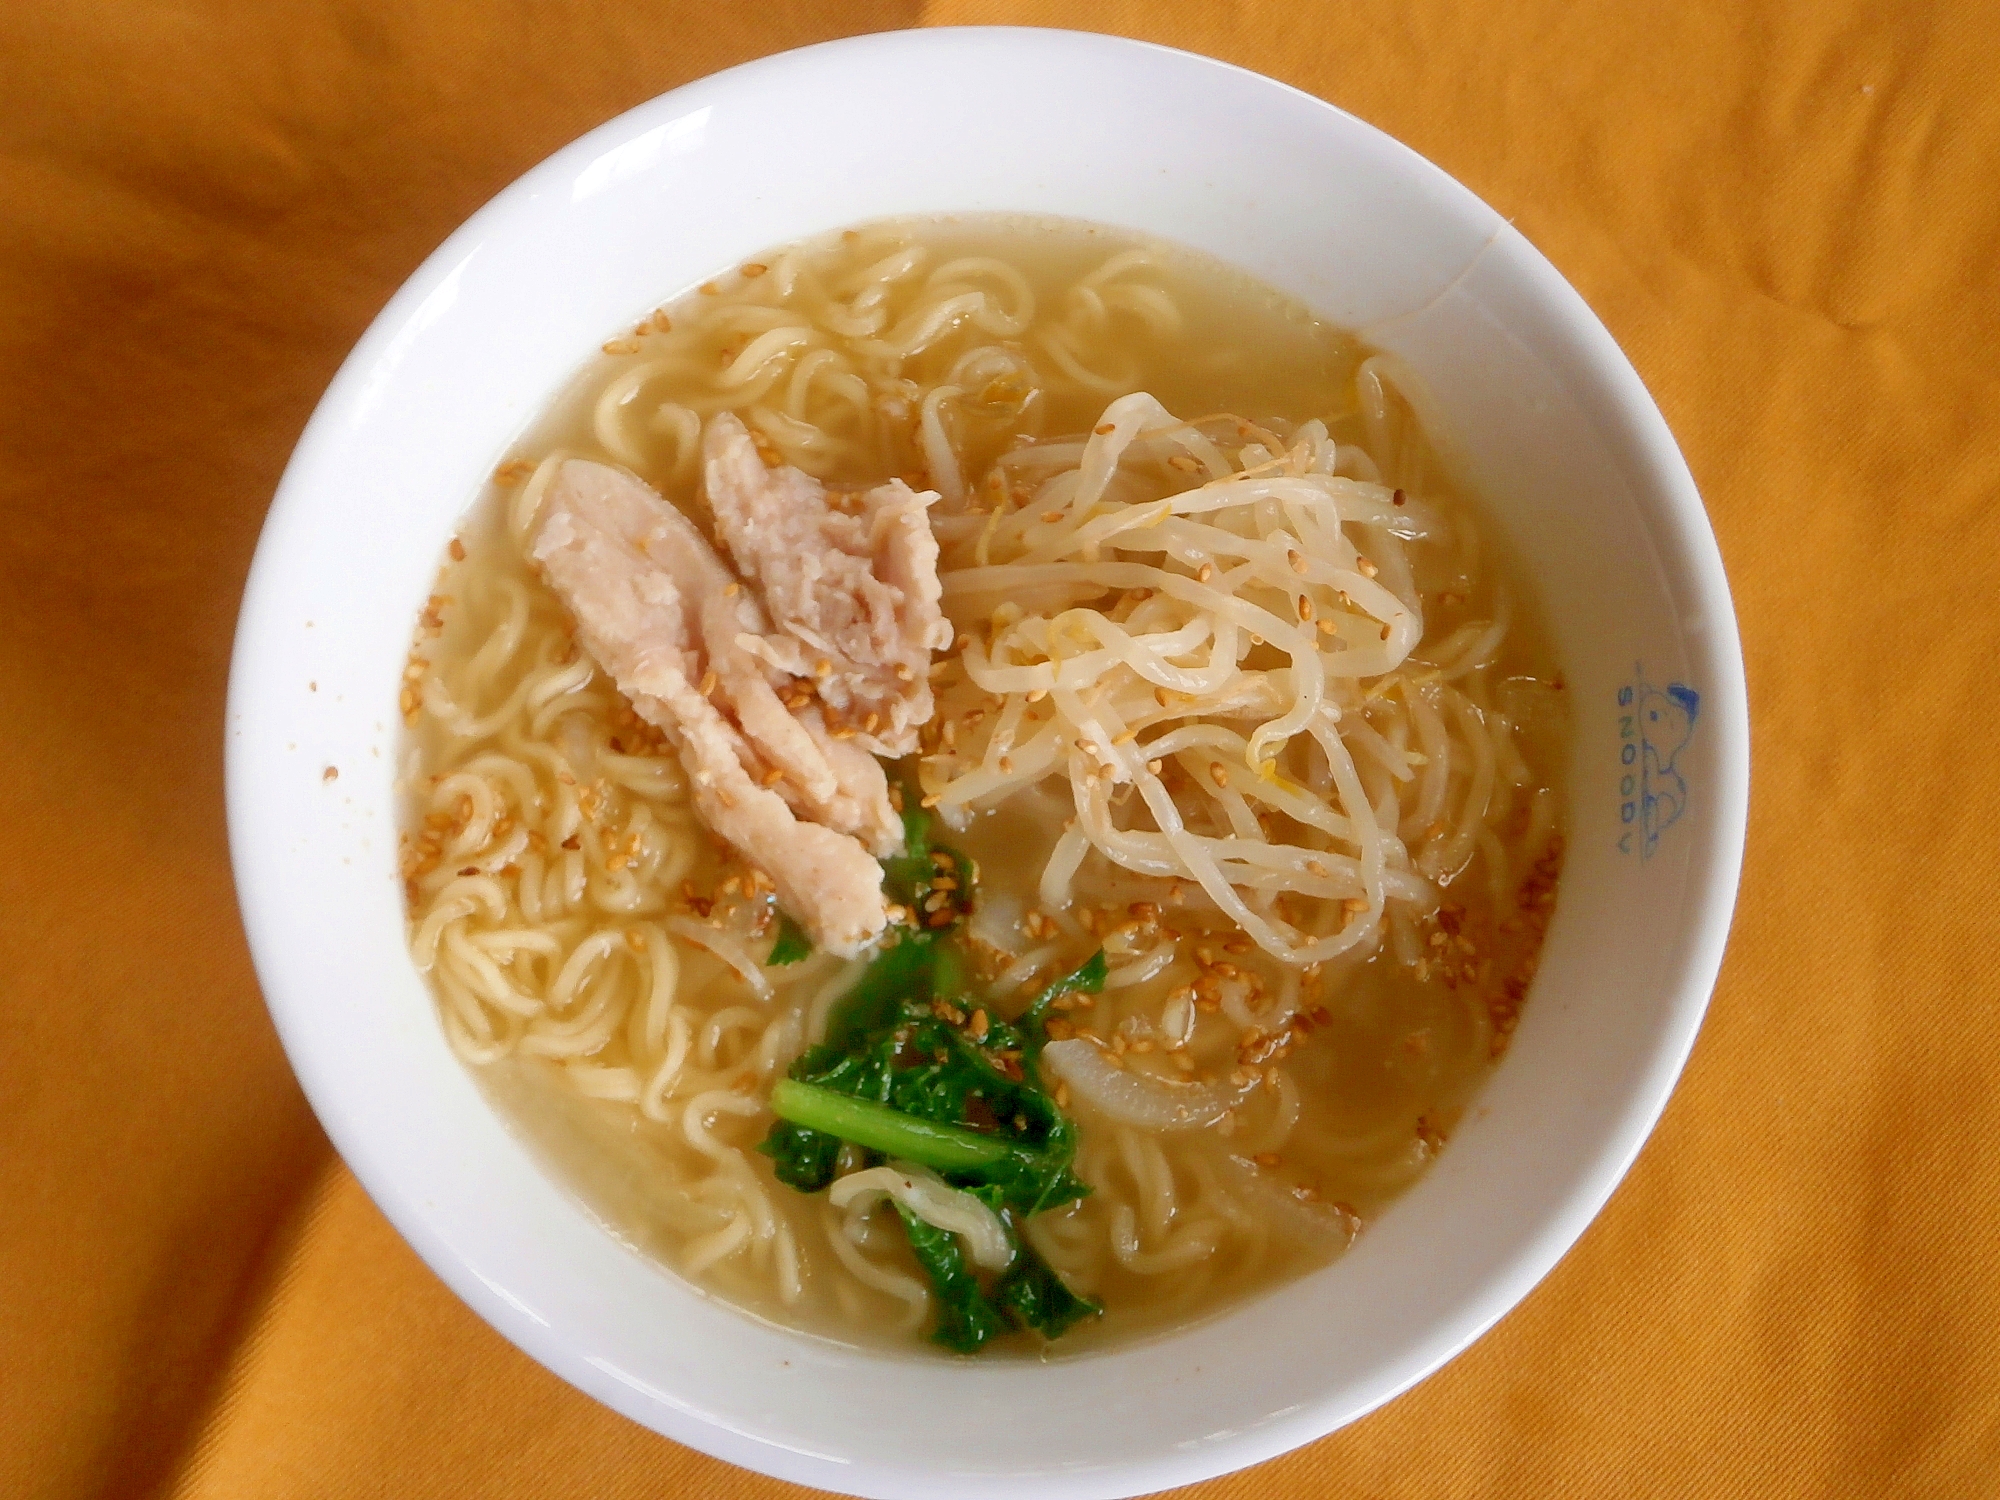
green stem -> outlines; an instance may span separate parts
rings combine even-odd
[[[1006,1141],[955,1126],[924,1120],[888,1106],[791,1079],[782,1079],[774,1085],[769,1103],[781,1119],[902,1159],[943,1171],[972,1171],[996,1165],[1013,1150]]]

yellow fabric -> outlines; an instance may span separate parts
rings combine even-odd
[[[1777,0],[1407,0],[1049,3],[379,0],[13,1],[0,21],[0,956],[0,1496],[771,1496],[787,1491],[642,1432],[542,1373],[457,1303],[388,1229],[316,1131],[262,1012],[232,905],[221,814],[221,697],[239,584],[280,466],[327,378],[379,304],[444,234],[518,171],[620,108],[728,63],[847,30],[977,19],[1125,31],[1246,63],[1339,103],[1426,153],[1516,221],[1597,308],[1658,397],[1704,491],[1737,594],[1756,726],[1751,841],[1730,959],[1692,1064],[1656,1136],[1602,1218],[1542,1287],[1464,1358],[1378,1414],[1290,1458],[1192,1492],[1211,1497],[1964,1496],[2000,1493],[2000,1005],[1993,898],[2000,867],[1999,308],[2000,26],[1987,6]]]

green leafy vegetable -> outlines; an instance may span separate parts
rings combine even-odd
[[[770,1106],[780,1118],[816,1131],[943,1172],[976,1173],[992,1168],[1010,1154],[1010,1144],[999,1137],[941,1123],[894,1108],[788,1078],[774,1085]]]
[[[932,1340],[959,1353],[973,1353],[1006,1328],[1000,1315],[965,1262],[964,1254],[954,1235],[919,1218],[899,1203],[896,1207],[917,1260],[931,1280],[936,1296],[938,1318]]]
[[[1037,1058],[1047,1040],[1046,1027],[1049,1015],[1059,1000],[1078,993],[1101,993],[1108,976],[1108,964],[1105,952],[1100,948],[1083,965],[1052,983],[1033,1001],[1017,1023],[1023,1034],[1024,1052],[1030,1059]]]
[[[978,873],[972,862],[931,842],[930,821],[910,794],[905,797],[905,851],[884,863],[884,889],[912,915],[830,1013],[824,1041],[803,1054],[771,1092],[777,1122],[760,1148],[773,1159],[778,1179],[804,1192],[818,1191],[832,1181],[843,1142],[859,1148],[870,1163],[893,1158],[927,1167],[999,1213],[1016,1248],[1012,1264],[990,1287],[968,1266],[954,1237],[898,1208],[913,1249],[937,1291],[937,1342],[971,1353],[1012,1322],[1052,1338],[1101,1308],[1076,1294],[1020,1240],[1015,1226],[1033,1214],[1080,1200],[1089,1190],[1074,1174],[1075,1128],[1040,1083],[1035,1066],[1051,1011],[1068,995],[1102,989],[1107,969],[1102,952],[1043,991],[1016,1023],[1002,1020],[979,997],[954,930],[974,905]]]
[[[785,966],[802,961],[810,956],[813,950],[812,942],[789,914],[780,912],[777,935],[766,961],[769,966]]]
[[[837,1136],[781,1119],[757,1149],[773,1159],[774,1173],[778,1180],[803,1192],[817,1192],[832,1183],[842,1142]]]
[[[925,932],[940,932],[956,926],[975,909],[978,880],[977,864],[954,849],[932,844],[930,816],[922,810],[915,788],[906,786],[903,793],[904,850],[883,861],[883,888],[892,903],[908,913],[911,925]]]
[[[1053,1341],[1081,1319],[1102,1314],[1102,1304],[1074,1293],[1048,1264],[1024,1241],[1018,1247],[1014,1262],[999,1284],[996,1301],[1019,1323]]]

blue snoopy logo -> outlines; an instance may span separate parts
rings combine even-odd
[[[1699,712],[1700,694],[1678,681],[1658,689],[1645,682],[1642,671],[1637,682],[1619,689],[1621,752],[1621,762],[1626,768],[1620,782],[1621,820],[1627,827],[1620,840],[1620,849],[1630,853],[1636,833],[1642,859],[1652,856],[1661,834],[1682,816],[1690,796],[1685,778],[1675,761],[1691,739]]]

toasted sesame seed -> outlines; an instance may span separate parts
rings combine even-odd
[[[1357,557],[1356,568],[1364,577],[1373,578],[1379,574],[1379,568],[1374,563],[1364,556]]]
[[[1226,768],[1219,762],[1211,762],[1208,768],[1211,779],[1218,788],[1227,788],[1230,784],[1229,774]]]
[[[740,272],[745,278],[752,279],[763,276],[767,271],[769,267],[763,263],[752,262],[741,265]]]
[[[712,695],[715,691],[719,681],[718,674],[712,669],[708,669],[700,680],[699,691],[703,697]]]
[[[1300,575],[1306,574],[1308,570],[1308,563],[1304,556],[1298,552],[1294,551],[1289,553],[1290,566],[1294,572]]]
[[[1398,488],[1393,491],[1392,500],[1393,505],[1399,507],[1405,505],[1407,498],[1405,493],[1402,489]]]
[[[1014,768],[1014,763],[1010,755],[1002,755],[997,762],[997,766],[1002,775],[1011,774]]]
[[[1369,902],[1363,897],[1350,897],[1344,899],[1342,903],[1343,910],[1350,913],[1360,913],[1369,909]]]
[[[451,557],[454,561],[462,561],[466,555],[466,550],[462,542],[458,537],[454,536],[451,540],[448,550]]]
[[[1196,575],[1197,581],[1204,584],[1210,581],[1213,575],[1213,565],[1205,562],[1198,569]]]
[[[742,585],[738,582],[732,582],[724,588],[723,593],[726,598],[733,598],[740,594]]]
[[[1162,772],[1164,764],[1163,759],[1154,759],[1148,761],[1146,767],[1149,773],[1158,776]]]
[[[1280,1165],[1281,1157],[1275,1152],[1262,1152],[1255,1156],[1254,1161],[1260,1168],[1273,1169]]]

